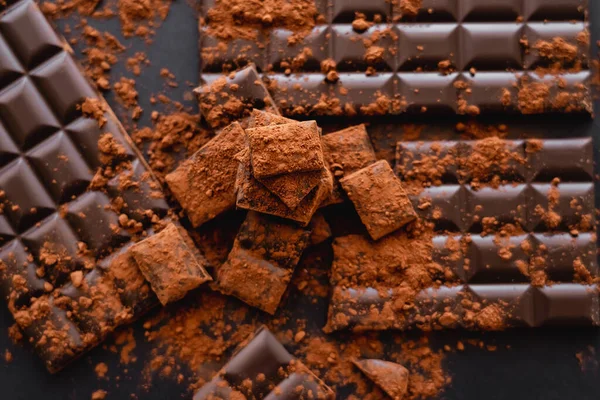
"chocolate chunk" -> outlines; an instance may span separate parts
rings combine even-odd
[[[318,211],[314,215],[311,221],[309,226],[311,230],[310,241],[310,245],[317,245],[329,239],[332,235],[331,227],[330,227],[322,213]]]
[[[217,287],[224,293],[234,295],[249,304],[271,314],[275,312],[286,289],[291,279],[293,272],[309,242],[310,230],[303,229],[288,221],[250,211],[247,216],[239,231],[231,251],[225,263],[217,269]]]
[[[187,292],[194,289],[203,283],[212,279],[205,269],[207,263],[204,257],[200,255],[192,241],[184,230],[173,223],[169,223],[165,228],[158,233],[133,245],[130,251],[141,271],[148,281],[159,300],[164,305],[176,301],[184,297]]]
[[[245,148],[245,135],[240,123],[233,123],[224,129],[174,171],[166,176],[167,183],[176,198],[185,210],[193,226],[197,227],[224,212],[234,207],[236,198],[234,185],[238,167],[238,163],[234,157],[239,152]]]
[[[251,337],[245,341],[231,359],[213,379],[202,387],[194,396],[194,400],[227,399],[299,399],[331,400],[335,398],[335,393],[299,361],[293,358],[291,354],[282,346],[266,327],[262,327]]]
[[[253,109],[260,109],[279,114],[270,95],[260,77],[254,65],[250,64],[244,68],[232,73],[228,76],[215,76],[213,80],[209,81],[195,90],[198,97],[200,110],[205,119],[211,127],[216,128],[225,126],[235,121],[243,119],[243,125],[247,127],[247,119]]]
[[[270,192],[274,194],[290,209],[294,210],[311,191],[321,182],[322,171],[318,171],[300,172],[265,178],[256,179],[267,188]]]
[[[372,238],[376,240],[398,229],[417,218],[411,202],[398,179],[385,159],[371,165],[342,178],[340,183],[354,205],[361,219]]]
[[[404,366],[392,362],[375,359],[362,359],[360,360],[353,360],[354,365],[364,373],[368,378],[374,382],[386,393],[394,400],[399,400],[403,399],[408,389],[409,372]]]
[[[333,179],[330,173],[326,168],[322,168],[320,175],[320,182],[298,205],[293,211],[287,207],[282,201],[255,178],[253,177],[250,162],[250,157],[243,157],[239,165],[236,181],[237,193],[237,200],[236,205],[240,208],[257,211],[262,213],[269,214],[296,221],[303,226],[307,226],[313,215],[326,198],[330,196],[333,186]]]
[[[377,159],[366,130],[365,126],[361,124],[322,136],[323,151],[325,160],[336,181],[332,195],[327,201],[328,204],[340,203],[344,201],[344,194],[337,181],[342,177],[376,162]]]
[[[299,172],[318,171],[324,167],[322,146],[319,131],[315,121],[308,121],[279,125],[272,125],[245,130],[249,143],[251,163],[254,176],[260,179],[285,174]]]

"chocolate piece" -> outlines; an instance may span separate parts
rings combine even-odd
[[[280,125],[271,125],[246,130],[249,144],[251,161],[254,176],[260,179],[285,174],[299,172],[318,171],[324,167],[320,135],[315,121],[307,121]]]
[[[416,219],[416,214],[411,203],[398,178],[392,170],[387,161],[382,160],[344,177],[339,182],[354,205],[362,221],[372,238],[376,240],[398,229]]]
[[[207,264],[206,260],[196,249],[192,240],[182,228],[170,223],[160,232],[135,244],[130,250],[142,273],[147,279],[160,302],[165,305],[183,298],[186,294],[211,278],[204,268]]]
[[[251,399],[300,399],[331,400],[335,398],[335,393],[299,361],[293,358],[291,354],[282,346],[266,327],[262,327],[250,338],[240,348],[237,352],[215,377],[201,388],[194,396],[194,400],[227,399],[246,398]]]
[[[226,262],[217,269],[217,286],[222,292],[236,296],[245,302],[266,312],[274,314],[287,287],[303,252],[309,243],[310,231],[297,227],[294,223],[269,216],[250,211],[240,229],[234,243],[233,248],[229,254]]]
[[[331,228],[325,219],[325,218],[321,212],[317,211],[313,216],[309,226],[311,230],[310,240],[310,244],[314,246],[324,242],[332,236]]]
[[[193,226],[197,227],[235,206],[235,179],[238,167],[238,163],[234,156],[246,147],[244,131],[239,123],[235,122],[223,130],[175,170],[166,176],[166,181],[174,195],[184,209]]]
[[[399,230],[375,243],[362,236],[353,235],[335,238],[331,282],[334,287],[326,330],[350,329],[355,330],[464,328],[486,330],[553,325],[600,325],[597,279],[599,275],[594,228],[594,201],[591,169],[593,158],[590,138],[507,140],[489,138],[478,141],[446,142],[398,143],[396,170],[403,180],[421,220],[407,231]]]
[[[344,195],[338,181],[343,176],[365,167],[377,161],[375,153],[372,146],[367,132],[365,126],[362,124],[328,134],[322,137],[323,150],[325,161],[336,180],[332,195],[327,201],[328,204],[334,204],[344,202]]]
[[[257,178],[262,184],[274,194],[290,209],[295,209],[302,200],[311,192],[314,187],[318,185],[321,179],[321,173],[318,171],[311,171],[263,178]],[[249,123],[249,128],[263,127],[273,125],[280,125],[292,123],[296,123],[296,121],[260,110],[253,110]]]
[[[231,73],[226,77],[222,76],[204,77],[204,84],[194,90],[198,97],[200,110],[205,119],[211,127],[216,128],[225,126],[237,120],[244,119],[243,124],[246,128],[247,119],[253,109],[265,110],[275,114],[280,114],[254,66],[251,64],[242,69]]]
[[[394,400],[399,400],[403,399],[408,389],[409,372],[404,366],[392,362],[375,359],[362,359],[360,360],[353,360],[354,365],[364,373],[368,378],[374,382],[386,393]]]
[[[424,0],[419,2],[398,1],[392,2],[378,1],[373,4],[363,1],[333,0],[324,12],[324,22],[314,27],[308,35],[289,44],[290,31],[266,27],[256,40],[236,38],[226,41],[207,35],[201,30],[200,53],[207,62],[202,65],[201,76],[208,81],[240,64],[240,58],[254,61],[261,67],[260,71],[270,82],[269,89],[277,105],[284,115],[370,115],[412,113],[476,114],[505,112],[518,113],[576,113],[591,114],[590,69],[586,56],[589,52],[587,11],[589,2],[580,0],[541,1],[467,1],[463,4],[455,1]],[[521,84],[521,78],[528,76],[535,84]],[[355,13],[363,13],[367,17],[357,19]]]
[[[0,14],[0,194],[0,290],[19,326],[51,372],[56,372],[98,344],[117,327],[137,318],[154,306],[157,301],[135,263],[127,254],[127,249],[142,237],[153,235],[169,210],[159,185],[144,161],[133,147],[122,126],[107,106],[101,124],[82,115],[80,104],[89,98],[103,103],[78,67],[64,41],[57,35],[33,0],[15,1]]]
[[[296,221],[303,226],[307,226],[313,215],[326,198],[329,197],[333,188],[333,179],[330,173],[326,168],[322,168],[320,175],[320,182],[298,205],[295,209],[291,210],[284,203],[253,176],[249,156],[244,156],[239,165],[236,181],[237,193],[237,207],[250,210],[254,210],[262,213],[269,214]]]

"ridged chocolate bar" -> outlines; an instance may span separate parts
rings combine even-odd
[[[417,15],[409,15],[398,6],[399,1],[379,0],[320,0],[315,3],[324,23],[317,24],[307,36],[291,45],[287,42],[292,32],[275,26],[259,31],[257,40],[235,39],[223,41],[208,34],[209,10],[219,1],[203,0],[200,28],[201,80],[212,81],[224,71],[234,70],[248,63],[254,63],[268,84],[275,103],[285,115],[357,115],[421,113],[471,114],[505,112],[529,114],[574,112],[588,114],[592,112],[589,85],[591,78],[588,62],[589,38],[587,23],[587,0],[511,0],[503,1],[481,0],[423,0]],[[363,13],[369,26],[366,30],[352,28],[357,12]],[[322,67],[335,62],[337,75],[334,79],[325,78],[331,67]]]
[[[0,294],[6,299],[18,325],[43,359],[48,369],[53,373],[97,344],[118,326],[135,319],[158,302],[128,251],[134,242],[150,235],[159,228],[169,209],[160,187],[113,113],[106,107],[104,123],[83,116],[80,106],[86,98],[96,99],[100,105],[106,105],[80,71],[65,42],[57,35],[34,1],[22,0],[8,5],[0,16]]]
[[[328,387],[299,361],[295,359],[291,355],[269,330],[263,327],[240,349],[213,379],[202,387],[194,396],[194,400],[225,400],[241,398],[273,400],[277,399],[316,400],[329,400],[335,397],[334,392]]]
[[[388,284],[393,278],[378,272],[374,274],[363,268],[355,275],[355,267],[387,262],[393,265],[381,265],[384,271],[393,270],[396,261],[399,273],[425,257],[398,254],[386,255],[387,243],[405,240],[407,233],[401,232],[390,239],[374,242],[362,235],[339,236],[334,242],[334,258],[331,281],[334,288],[327,330],[407,329],[411,328],[434,329],[458,327],[487,330],[521,326],[534,327],[548,325],[600,325],[600,305],[595,222],[592,138],[505,140],[493,138],[480,141],[398,142],[395,169],[404,184],[412,193],[411,198],[420,217],[431,224],[430,239],[420,243],[430,251],[432,264],[426,277],[432,284],[410,295],[406,286]],[[418,279],[408,272],[407,279]],[[373,252],[364,252],[365,246]],[[414,254],[421,250],[415,246]]]

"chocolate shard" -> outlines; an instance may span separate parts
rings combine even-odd
[[[387,161],[382,160],[357,171],[341,179],[340,184],[354,204],[357,212],[372,238],[376,240],[394,231],[415,220],[417,216],[410,200],[399,179],[394,173]]]
[[[224,264],[217,269],[217,277],[216,284],[221,292],[235,296],[248,304],[271,314],[275,313],[284,294],[302,254],[309,242],[310,230],[300,228],[292,222],[250,211],[240,229],[234,243],[233,248]]]
[[[253,63],[227,76],[214,76],[212,80],[204,79],[205,84],[195,89],[199,102],[200,111],[205,119],[212,128],[224,127],[235,121],[241,120],[243,126],[247,127],[249,117],[253,109],[265,110],[275,114],[280,114]]]
[[[160,302],[164,305],[182,298],[190,291],[196,288],[203,283],[212,279],[205,269],[208,263],[195,247],[192,240],[181,226],[179,227],[173,223],[169,223],[165,228],[158,233],[133,245],[130,250],[142,273],[147,279]]]
[[[228,400],[248,399],[325,400],[331,400],[335,399],[335,393],[299,361],[293,358],[266,327],[262,327],[251,337],[244,342],[230,360],[212,380],[201,388],[194,396],[194,400],[204,400],[219,399]]]
[[[197,227],[235,206],[235,179],[238,167],[238,163],[234,156],[246,147],[244,131],[239,123],[235,122],[228,126],[187,160],[180,165],[176,170],[166,176],[166,181],[170,189],[185,211],[193,226]]]
[[[409,377],[409,371],[403,366],[399,364],[387,361],[376,359],[362,359],[358,360],[353,360],[354,365],[394,400],[402,400],[407,393]]]

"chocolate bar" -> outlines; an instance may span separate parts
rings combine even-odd
[[[237,352],[214,378],[206,384],[194,395],[193,400],[199,400],[220,399],[224,400],[240,398],[273,400],[277,399],[322,400],[334,399],[335,393],[299,361],[293,358],[291,354],[284,348],[267,328],[263,327],[244,343]]]
[[[67,46],[57,35],[33,0],[12,2],[0,15],[0,290],[19,326],[51,372],[55,372],[99,343],[117,327],[133,320],[157,304],[157,299],[129,252],[133,243],[152,235],[164,227],[169,207],[160,188],[147,165],[135,150],[121,125],[80,71]],[[83,116],[82,103],[99,106],[96,120]]]
[[[320,14],[315,27],[291,43],[288,38],[295,33],[276,25],[258,31],[256,40],[235,36],[222,40],[210,34],[211,20],[209,11],[215,0],[204,0],[200,29],[201,78],[210,82],[222,73],[253,62],[268,82],[273,99],[284,115],[371,115],[413,113],[473,114],[503,112],[530,114],[555,112],[592,114],[590,88],[591,75],[588,61],[589,41],[586,0],[532,1],[447,1],[425,0],[412,9],[405,2],[383,1],[316,1],[316,8]]]
[[[397,149],[396,170],[409,194],[419,218],[410,228],[397,231],[375,242],[361,234],[335,238],[331,282],[334,288],[326,330],[405,329],[417,328],[426,329],[457,328],[495,330],[518,326],[533,327],[549,325],[600,325],[600,308],[596,251],[592,142],[589,138],[508,140],[492,138],[478,141],[400,142]]]
[[[311,231],[298,227],[295,223],[278,218],[249,211],[240,229],[226,261],[217,270],[217,286],[220,291],[237,297],[245,302],[270,314],[274,314],[287,287],[303,252],[309,243]]]
[[[380,387],[386,393],[393,399],[402,399],[405,395],[408,389],[409,375],[409,371],[403,366],[399,364],[387,361],[376,359],[362,359],[358,360],[353,360],[354,365],[366,376]]]

